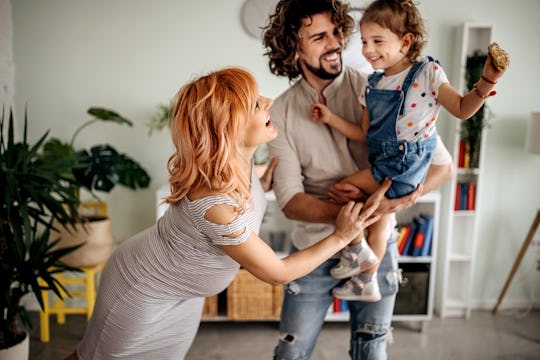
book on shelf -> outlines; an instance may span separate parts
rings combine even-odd
[[[454,210],[457,211],[463,210],[467,210],[471,211],[475,209],[476,187],[477,187],[476,182],[456,182],[455,197],[455,201]]]
[[[341,304],[340,299],[334,297],[333,300],[333,312],[336,313],[341,312]]]
[[[425,214],[420,214],[411,220],[409,223],[400,225],[398,237],[398,251],[401,256],[429,256],[433,235],[433,217]]]
[[[470,182],[468,188],[467,208],[467,210],[474,210],[475,208],[476,185],[476,183],[474,182]]]
[[[333,299],[332,308],[332,312],[335,313],[342,313],[347,312],[349,311],[348,304],[347,300],[339,299],[334,297]]]
[[[465,144],[465,140],[461,139],[459,140],[458,157],[458,166],[459,168],[463,168],[464,166],[464,160]]]
[[[455,200],[454,210],[456,211],[460,210],[460,206],[461,188],[460,183],[456,183],[455,196]]]
[[[470,161],[471,157],[470,154],[471,150],[469,141],[465,141],[464,148],[464,152],[463,167],[466,168],[470,168]]]
[[[431,240],[433,224],[433,217],[426,215],[421,215],[417,217],[418,225],[417,231],[414,238],[412,251],[411,254],[413,256],[427,256],[429,252],[429,248],[431,244]]]
[[[400,254],[405,256],[410,254],[414,237],[415,236],[418,225],[416,218],[415,218],[408,224],[410,227],[410,231],[405,240],[404,239],[405,243],[403,246],[403,250]]]
[[[399,231],[397,241],[396,240],[399,253],[402,254],[405,247],[406,242],[411,231],[411,226],[407,224],[401,224],[399,227]]]
[[[425,216],[426,222],[425,230],[424,243],[420,251],[419,257],[420,256],[430,256],[431,254],[431,247],[433,240],[434,220],[432,216]]]

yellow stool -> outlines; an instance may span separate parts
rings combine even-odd
[[[52,306],[49,305],[49,290],[42,290],[42,294],[44,303],[44,308],[40,313],[40,338],[41,342],[49,342],[50,338],[49,319],[49,315],[57,314],[57,324],[65,324],[65,314],[86,314],[89,320],[92,314],[96,296],[96,274],[104,268],[105,261],[93,267],[85,267],[81,268],[84,275],[76,278],[66,277],[62,272],[55,275],[58,281],[64,286],[71,284],[85,285],[85,291],[71,291],[69,292],[72,297],[86,297],[86,307],[66,307],[64,301],[57,296]],[[40,286],[46,284],[40,280]],[[67,296],[65,293],[63,293],[64,300]]]

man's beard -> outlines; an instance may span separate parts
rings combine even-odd
[[[319,66],[317,67],[310,64],[306,62],[304,62],[306,69],[319,78],[325,80],[332,80],[339,76],[342,71],[343,66],[342,65],[342,60],[341,53],[339,53],[339,63],[331,67],[332,70],[335,70],[335,72],[330,72],[325,69],[321,64],[323,60],[319,60]]]

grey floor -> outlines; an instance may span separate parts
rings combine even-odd
[[[394,323],[393,342],[389,347],[389,358],[406,360],[411,359],[460,359],[472,359],[476,360],[489,359],[540,359],[540,310],[530,312],[518,311],[500,311],[495,317],[489,312],[473,312],[470,319],[435,319],[424,323],[422,332],[417,331],[416,324]],[[273,349],[277,341],[278,331],[277,322],[203,322],[186,360],[248,360],[271,359]],[[31,333],[31,360],[55,360],[62,359],[73,350],[82,335],[86,322],[85,317],[78,315],[68,316],[66,325],[58,325],[51,320],[51,341],[47,344],[39,342],[39,328],[38,313],[32,313],[35,325]],[[332,360],[349,359],[347,355],[349,332],[347,323],[326,323],[319,338],[312,360]]]

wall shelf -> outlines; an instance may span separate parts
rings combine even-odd
[[[483,158],[486,139],[485,127],[481,133],[480,153],[478,166],[470,168],[466,167],[467,151],[460,136],[461,120],[451,118],[450,124],[449,138],[446,143],[454,161],[455,171],[449,183],[449,194],[444,203],[442,217],[445,221],[443,228],[442,250],[439,255],[443,270],[439,273],[436,306],[436,310],[442,318],[459,316],[469,318],[472,306],[472,290],[474,274],[479,222],[481,211],[479,204],[482,195],[483,165]],[[456,32],[454,69],[451,80],[457,90],[466,94],[465,68],[468,57],[478,50],[487,53],[488,46],[491,42],[492,26],[486,24],[464,23],[458,27]]]

